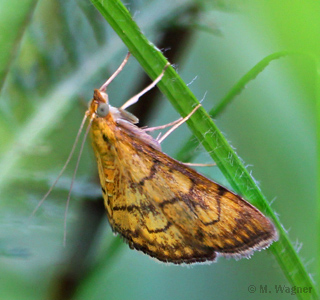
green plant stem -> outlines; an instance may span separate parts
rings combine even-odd
[[[201,142],[204,147],[215,161],[222,172],[235,190],[256,206],[266,213],[273,221],[279,232],[279,241],[272,244],[271,249],[289,282],[294,286],[305,287],[311,287],[311,294],[298,294],[299,299],[318,299],[317,292],[313,283],[283,228],[253,179],[242,163],[204,109],[200,107],[188,122],[188,125],[194,134]],[[131,17],[127,10],[119,0],[110,0],[106,1],[98,0],[90,0],[113,28],[150,77],[154,79],[159,75],[167,62],[163,54],[147,40]],[[198,102],[194,96],[172,67],[169,67],[163,79],[158,85],[161,90],[167,97],[175,108],[182,116],[186,116]]]

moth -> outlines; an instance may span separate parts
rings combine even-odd
[[[98,167],[101,187],[108,219],[113,231],[121,235],[129,246],[163,262],[178,264],[213,261],[219,256],[239,258],[250,256],[254,251],[264,249],[277,239],[277,233],[273,223],[257,209],[239,196],[218,184],[205,177],[186,165],[170,157],[162,152],[159,140],[155,139],[144,129],[137,127],[138,119],[124,109],[136,102],[141,95],[154,86],[162,77],[164,72],[148,87],[120,108],[110,106],[106,90],[107,86],[122,69],[128,58],[128,55],[119,68],[100,89],[96,89],[86,114],[90,121],[90,133]]]

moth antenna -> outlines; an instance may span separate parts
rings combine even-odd
[[[67,200],[66,205],[64,219],[64,234],[63,243],[64,247],[66,245],[66,241],[67,217],[68,210],[71,196],[71,194],[76,175],[79,165],[81,156],[84,148],[85,142],[92,124],[92,122],[94,118],[94,116],[92,116],[85,132],[81,145],[79,152],[79,153],[71,182]]]
[[[202,104],[198,104],[190,113],[179,122],[176,124],[165,133],[158,141],[160,143],[166,138],[176,129],[190,118],[201,105]]]
[[[83,129],[83,127],[87,118],[87,117],[86,113],[82,121],[76,137],[75,141],[68,157],[64,165],[61,170],[56,179],[42,199],[41,199],[36,207],[33,211],[31,215],[31,216],[35,216],[34,215],[46,199],[49,195],[55,186],[65,170],[69,163],[73,155],[77,144],[79,140],[80,135]]]
[[[118,68],[108,79],[100,88],[99,91],[104,92],[105,92],[107,87],[122,70],[128,61],[129,58],[131,54],[128,52],[125,58],[121,64]]]
[[[130,106],[134,104],[138,101],[140,97],[153,88],[157,85],[157,84],[162,78],[163,77],[166,70],[170,64],[171,63],[167,63],[163,69],[160,75],[149,85],[139,93],[131,98],[127,101],[121,106],[121,109],[125,109]]]

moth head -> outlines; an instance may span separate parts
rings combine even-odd
[[[110,108],[108,99],[108,95],[104,92],[98,91],[100,90],[95,89],[94,91],[93,98],[89,103],[89,110],[90,114],[97,113],[95,114],[99,117],[105,117],[109,114]]]

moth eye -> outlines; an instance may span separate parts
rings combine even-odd
[[[106,103],[100,103],[97,109],[97,115],[100,117],[105,117],[109,112],[109,105]]]

